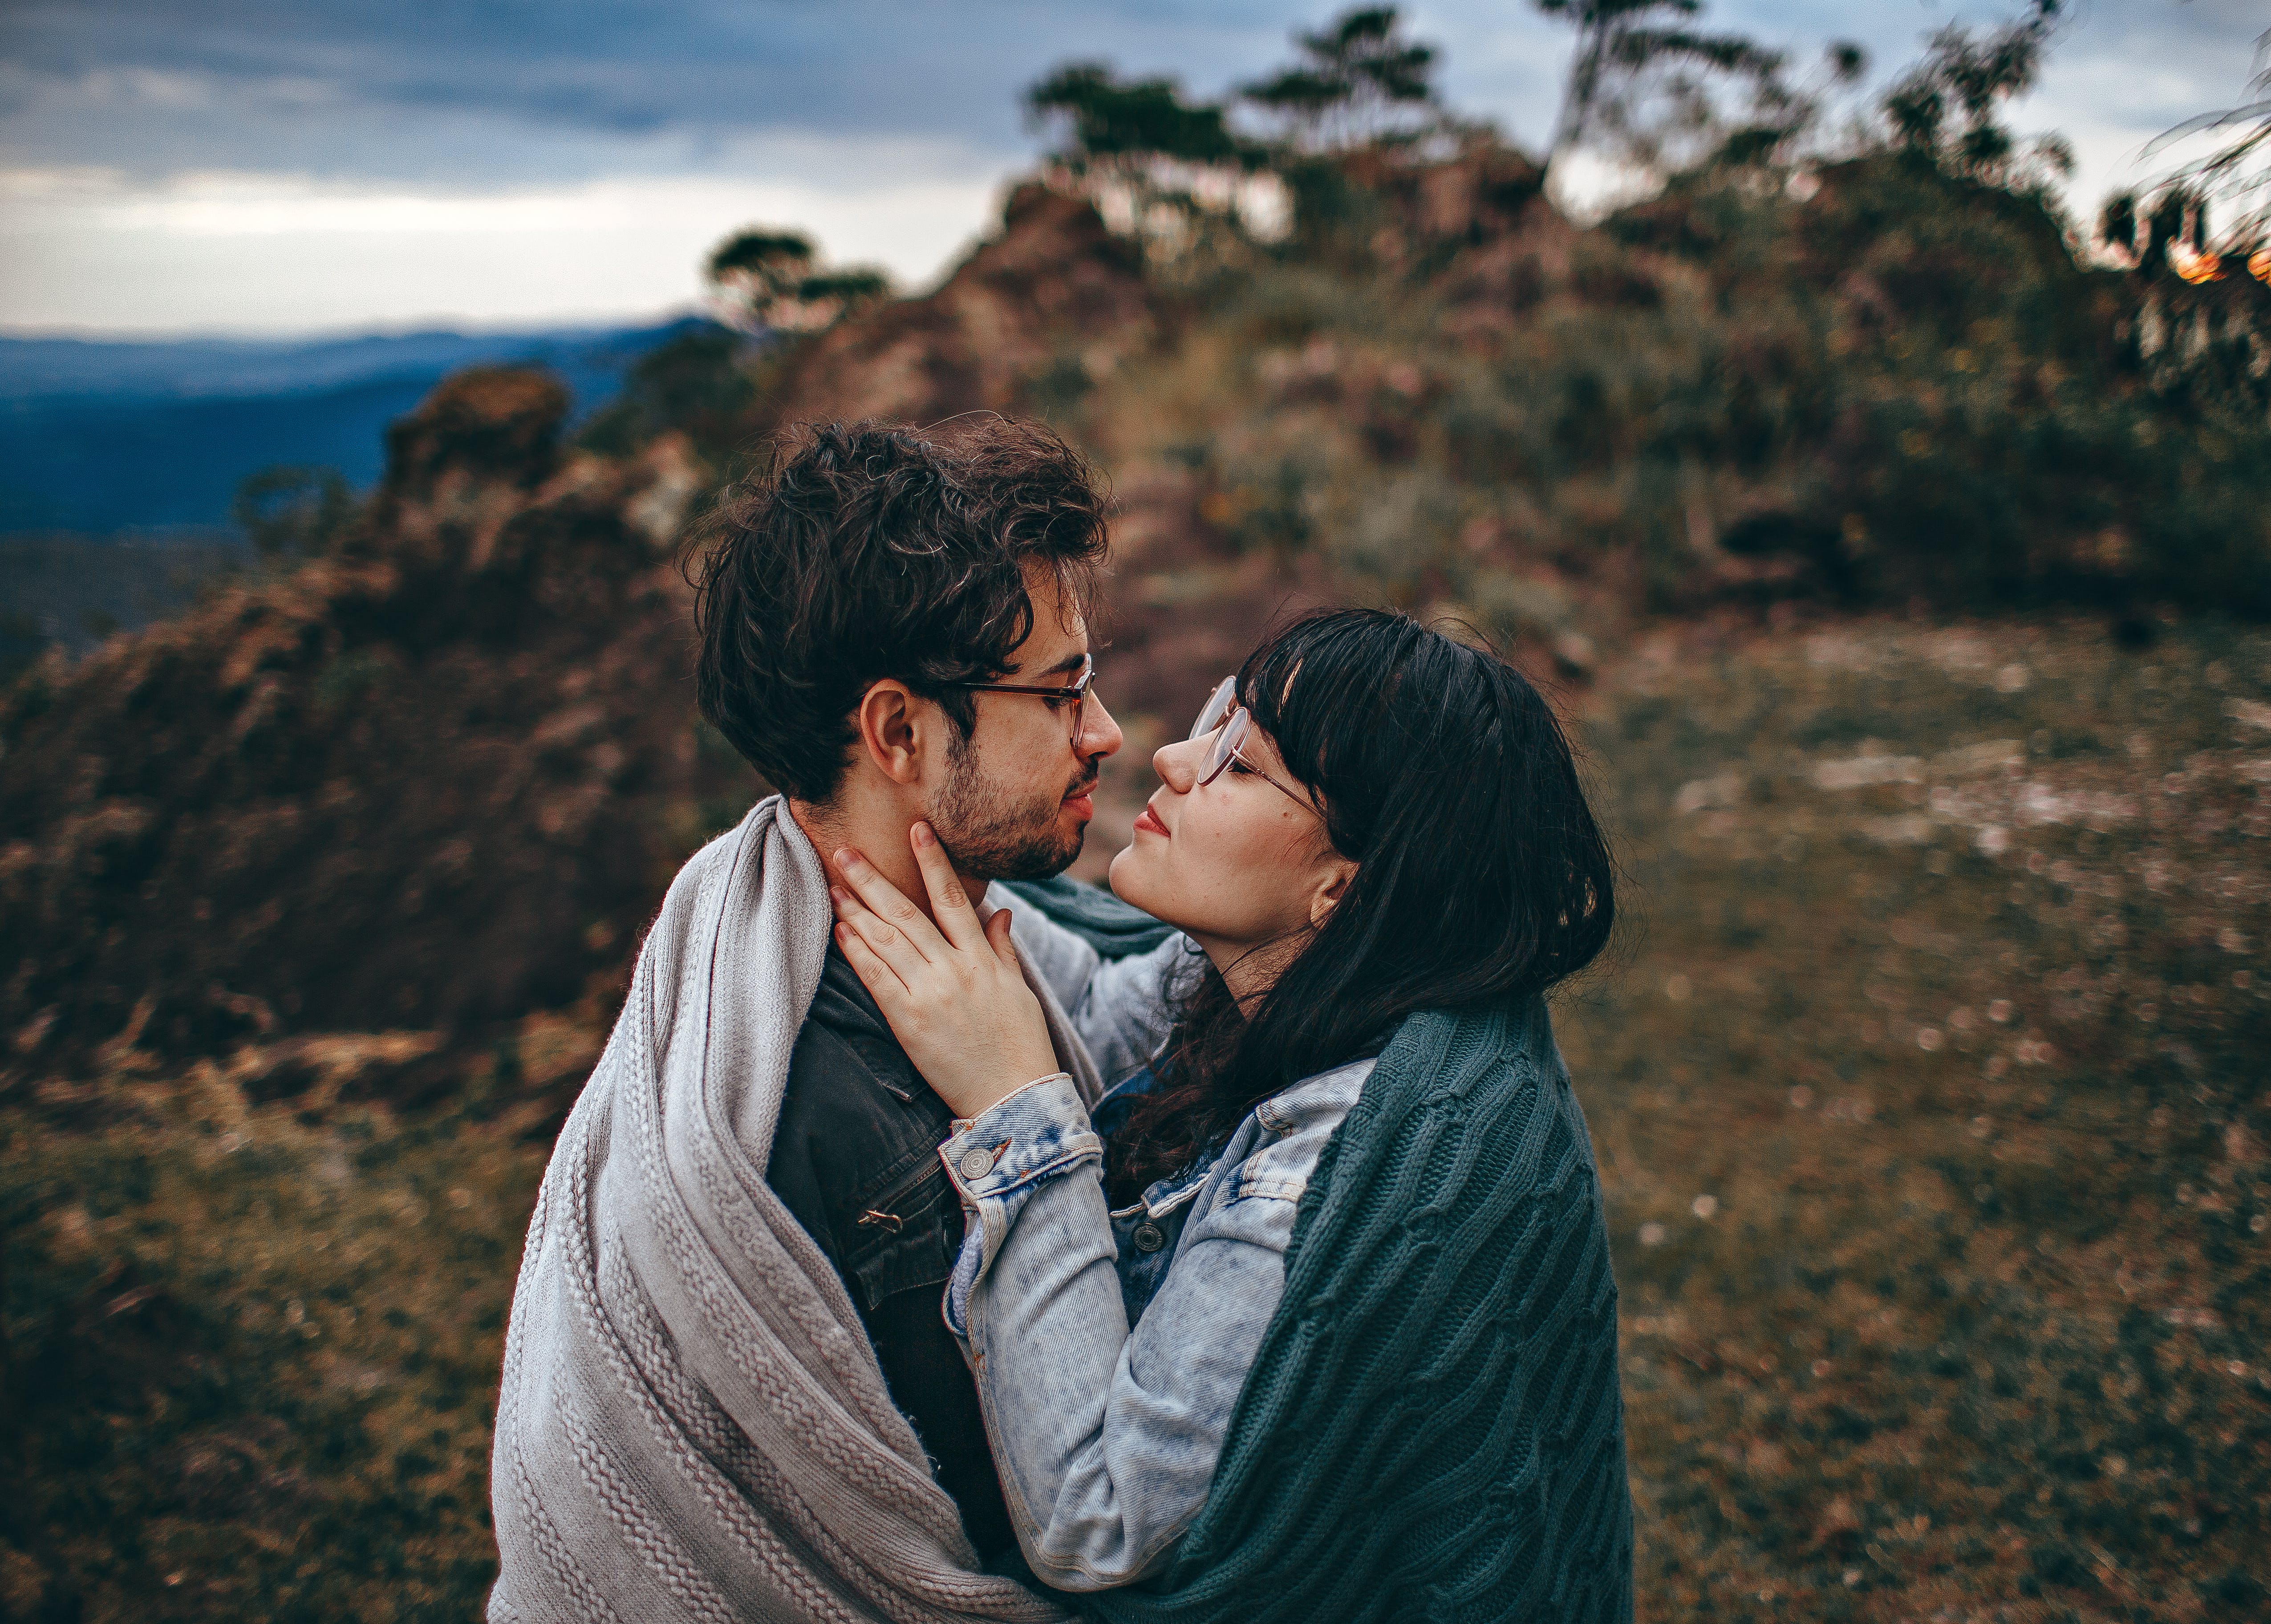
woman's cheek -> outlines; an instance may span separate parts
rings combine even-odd
[[[1271,822],[1250,815],[1218,824],[1195,831],[1180,878],[1186,895],[1203,903],[1225,933],[1255,942],[1277,934],[1290,875],[1283,836]]]

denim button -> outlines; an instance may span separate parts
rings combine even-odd
[[[990,1173],[995,1162],[995,1152],[990,1148],[972,1147],[963,1153],[958,1161],[959,1171],[965,1180],[973,1181],[981,1179]]]
[[[1147,1254],[1158,1251],[1165,1242],[1164,1233],[1156,1224],[1147,1219],[1133,1230],[1132,1240],[1137,1249]]]

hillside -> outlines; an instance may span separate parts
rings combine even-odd
[[[0,787],[0,906],[10,921],[4,1018],[20,1056],[86,1055],[97,1043],[187,1057],[285,1032],[390,1024],[463,1032],[570,1000],[619,964],[653,891],[696,835],[704,784],[720,776],[692,735],[682,662],[685,590],[669,555],[696,475],[669,439],[627,466],[564,455],[558,440],[569,402],[558,384],[525,372],[472,372],[453,379],[390,433],[390,473],[339,551],[288,576],[223,588],[182,618],[111,644],[71,670],[52,658],[16,685],[0,718],[11,768]]]

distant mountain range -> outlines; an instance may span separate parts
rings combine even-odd
[[[272,464],[331,465],[359,488],[369,485],[382,470],[383,429],[448,373],[477,363],[540,364],[555,372],[572,391],[579,416],[607,403],[638,357],[702,322],[685,318],[655,325],[495,333],[429,332],[306,340],[199,339],[173,342],[116,342],[52,339],[0,339],[0,533],[71,532],[88,535],[227,523],[232,496],[243,477]]]

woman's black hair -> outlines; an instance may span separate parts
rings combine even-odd
[[[1415,1010],[1524,1001],[1586,967],[1607,945],[1614,918],[1614,863],[1581,786],[1570,746],[1553,712],[1530,682],[1504,660],[1395,613],[1349,608],[1314,612],[1289,623],[1251,654],[1239,673],[1239,696],[1318,806],[1332,846],[1358,867],[1341,900],[1260,998],[1243,1010],[1211,966],[1180,1004],[1156,1090],[1142,1099],[1113,1142],[1107,1185],[1114,1205],[1127,1203],[1224,1135],[1259,1102],[1298,1080],[1381,1049],[1399,1023]]]

